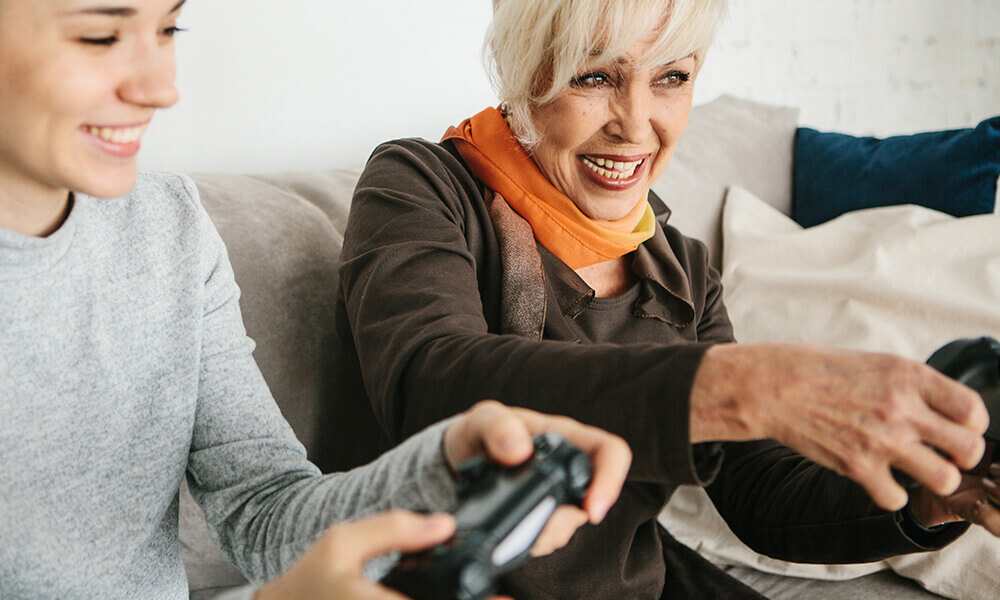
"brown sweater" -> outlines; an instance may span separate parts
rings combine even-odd
[[[571,270],[541,248],[545,293],[541,340],[501,333],[502,253],[484,198],[484,190],[449,143],[403,140],[384,144],[375,150],[356,189],[343,249],[337,311],[338,349],[335,400],[322,419],[330,424],[331,444],[318,459],[325,471],[361,465],[427,425],[464,410],[483,398],[572,417],[623,436],[634,450],[634,463],[622,496],[601,526],[582,528],[564,550],[532,562],[505,580],[505,592],[521,600],[564,598],[759,597],[677,544],[656,524],[656,515],[678,484],[705,484],[722,515],[743,541],[767,555],[806,562],[860,562],[943,546],[966,529],[958,525],[930,535],[899,516],[878,510],[858,486],[772,442],[693,445],[689,441],[689,394],[700,361],[709,344],[733,340],[717,273],[709,266],[706,246],[665,225],[633,255],[632,268],[639,283],[631,306],[591,304],[594,294]],[[670,212],[651,194],[657,213]],[[610,310],[606,320],[593,310]]]

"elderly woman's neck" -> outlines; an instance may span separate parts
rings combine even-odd
[[[615,297],[625,293],[635,284],[635,278],[631,270],[632,253],[618,258],[574,270],[582,280],[595,291],[595,297],[606,298]]]
[[[46,237],[58,230],[68,216],[71,193],[67,190],[55,189],[38,183],[0,178],[0,227],[24,235],[36,237]]]

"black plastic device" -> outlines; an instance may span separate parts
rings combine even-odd
[[[981,475],[987,474],[990,463],[1000,461],[1000,342],[990,337],[980,337],[955,340],[936,350],[926,362],[931,367],[978,392],[982,398],[990,416],[989,428],[984,435],[986,446],[984,458],[972,472]],[[910,489],[918,487],[919,483],[907,474],[894,470],[895,477],[901,484]]]
[[[455,513],[457,528],[452,540],[428,550],[403,556],[399,563],[380,583],[415,600],[484,600],[495,594],[497,578],[526,562],[531,547],[557,507],[562,504],[580,504],[591,481],[591,466],[588,457],[558,434],[552,432],[536,436],[534,455],[525,463],[514,468],[503,467],[482,457],[473,458],[459,466],[458,508]]]
[[[989,464],[1000,460],[1000,342],[990,337],[956,340],[937,350],[928,360],[928,364],[944,374],[966,385],[979,393],[985,404],[990,417],[989,427],[984,435],[987,445],[985,456],[977,471],[988,469]]]

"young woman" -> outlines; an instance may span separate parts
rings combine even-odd
[[[191,180],[178,176],[136,176],[136,158],[143,134],[157,110],[177,102],[173,40],[183,0],[0,0],[0,482],[0,594],[5,598],[133,597],[138,598],[187,598],[187,586],[177,547],[178,487],[185,476],[223,549],[249,578],[259,581],[278,577],[322,534],[321,542],[287,574],[244,596],[295,598],[399,598],[361,577],[365,560],[390,551],[419,549],[448,538],[453,528],[452,519],[393,512],[326,530],[334,522],[397,507],[444,511],[454,500],[450,468],[483,449],[496,460],[510,464],[527,459],[532,433],[557,429],[591,454],[596,474],[583,511],[565,507],[551,520],[536,549],[542,553],[563,545],[582,522],[601,520],[617,496],[629,465],[628,447],[618,438],[572,421],[485,403],[454,420],[434,425],[377,462],[348,473],[321,477],[281,416],[251,356],[253,345],[243,330],[236,286],[224,246],[201,206]]]

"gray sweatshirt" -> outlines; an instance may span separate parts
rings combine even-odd
[[[0,598],[187,598],[186,578],[178,551],[178,490],[184,476],[206,516],[216,542],[251,580],[271,579],[288,567],[331,523],[393,507],[442,510],[454,505],[454,490],[440,450],[443,424],[432,427],[371,465],[343,474],[321,476],[281,415],[251,355],[255,344],[245,334],[238,304],[239,293],[223,243],[200,204],[192,181],[180,176],[140,175],[136,188],[124,198],[102,201],[77,195],[66,223],[49,238],[31,238],[0,229]]]

